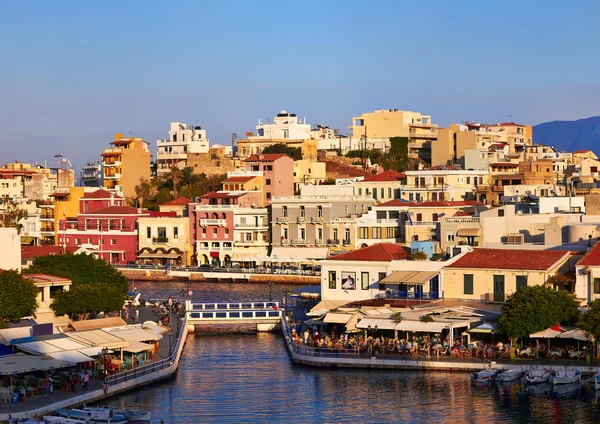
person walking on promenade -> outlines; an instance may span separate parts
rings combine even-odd
[[[135,317],[135,321],[138,322],[140,321],[140,313],[139,309],[136,309]]]
[[[82,385],[83,391],[87,391],[88,389],[89,375],[87,371],[85,371],[84,374],[82,382]]]

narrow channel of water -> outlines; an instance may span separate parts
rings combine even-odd
[[[577,423],[598,423],[600,415],[599,395],[588,389],[573,390],[566,386],[556,393],[548,386],[536,387],[533,393],[517,385],[497,386],[479,388],[470,386],[469,375],[464,373],[449,373],[331,369],[319,369],[293,365],[289,359],[281,335],[268,333],[252,334],[193,335],[189,337],[177,378],[113,398],[113,404],[150,410],[154,418],[153,422],[186,423],[263,422],[269,420],[280,422],[346,422],[350,423],[377,422],[435,422]],[[269,289],[267,285],[229,284],[208,284],[194,283],[194,298],[210,301],[239,301],[264,299]],[[166,297],[174,290],[179,291],[179,282],[168,288],[164,283],[142,283],[151,285],[157,297]],[[288,287],[273,286],[273,293],[282,293]],[[151,288],[137,284],[143,292]]]

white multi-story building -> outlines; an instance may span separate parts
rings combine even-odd
[[[273,123],[264,124],[259,120],[256,129],[256,135],[250,136],[247,138],[250,140],[257,140],[266,139],[268,140],[275,139],[304,140],[311,139],[311,128],[310,124],[306,124],[306,118],[303,122],[300,118],[297,118],[295,113],[289,113],[285,110],[283,110],[273,119]]]
[[[233,260],[241,261],[245,258],[263,258],[268,255],[269,241],[269,229],[268,212],[267,208],[248,208],[239,206],[233,209],[234,229],[234,241]]]
[[[181,169],[187,166],[188,153],[209,153],[209,140],[206,136],[206,131],[199,126],[194,126],[177,122],[171,122],[169,134],[169,139],[157,140],[157,176],[163,176],[169,173],[173,167],[177,167]]]

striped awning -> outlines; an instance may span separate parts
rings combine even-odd
[[[479,228],[462,228],[458,230],[457,235],[460,237],[473,237],[480,236],[481,234],[481,229]]]

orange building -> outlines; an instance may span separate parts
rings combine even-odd
[[[124,138],[122,134],[115,134],[115,140],[110,143],[113,147],[104,150],[102,154],[104,173],[104,188],[112,191],[126,198],[135,196],[135,186],[139,184],[141,178],[150,179],[150,156],[149,143],[140,138]]]

